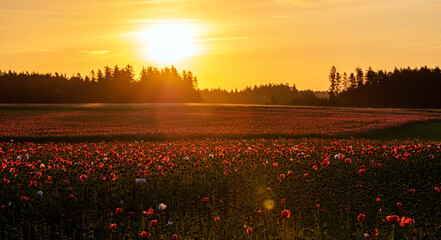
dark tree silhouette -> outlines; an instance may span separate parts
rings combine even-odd
[[[66,75],[54,74],[44,74],[24,72],[18,73],[11,71],[6,72],[0,71],[0,102],[7,103],[71,103],[94,102],[117,102],[121,103],[128,102],[199,102],[200,100],[196,78],[191,71],[183,71],[181,75],[174,66],[164,68],[160,70],[150,66],[142,69],[140,79],[135,79],[134,69],[130,64],[122,68],[115,66],[113,69],[108,66],[104,67],[104,71],[101,70],[93,71],[87,76],[82,76],[79,73],[68,78]]]
[[[381,70],[374,71],[370,66],[364,74],[360,67],[355,70],[355,81],[354,81],[352,72],[349,78],[350,85],[345,88],[335,97],[339,99],[339,102],[333,104],[340,106],[371,107],[377,107],[422,108],[441,108],[441,72],[439,67],[433,68],[424,67],[411,69],[410,67],[398,69],[396,67],[393,72]],[[331,74],[338,74],[331,70]]]
[[[201,97],[203,102],[216,103],[227,103],[250,104],[256,104],[273,105],[277,104],[286,105],[328,105],[328,100],[317,98],[314,92],[310,90],[300,91],[296,89],[295,85],[291,86],[288,84],[267,84],[264,85],[249,87],[239,91],[236,89],[233,91],[228,91],[220,89],[212,89],[210,90],[206,89],[201,91]]]

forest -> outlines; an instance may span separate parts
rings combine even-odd
[[[378,108],[441,108],[441,71],[439,67],[433,68],[423,67],[411,69],[410,67],[400,69],[396,68],[392,71],[379,70],[375,71],[370,67],[365,72],[360,68],[356,68],[354,73],[339,73],[334,66],[331,69],[329,76],[330,85],[329,90],[329,104],[333,106],[367,107]]]
[[[174,66],[159,69],[153,66],[143,67],[138,79],[135,79],[135,75],[133,67],[130,64],[120,69],[117,65],[113,68],[107,66],[102,70],[92,71],[89,75],[83,76],[79,73],[76,75],[68,77],[64,74],[57,73],[53,74],[48,73],[46,74],[24,72],[18,73],[10,71],[6,72],[0,71],[0,102],[7,103],[84,103],[89,102],[112,103],[166,102],[200,102],[200,99],[197,85],[197,77],[190,71],[183,70],[180,74]]]
[[[202,100],[206,102],[215,103],[247,104],[277,105],[306,105],[321,106],[328,105],[328,101],[325,99],[317,97],[315,92],[311,90],[302,90],[300,91],[296,89],[295,85],[290,86],[288,83],[284,84],[272,84],[268,84],[251,87],[246,87],[245,89],[241,90],[228,91],[220,88],[214,89],[205,89],[200,91]]]
[[[340,73],[333,66],[329,75],[330,86],[328,92],[324,92],[308,90],[298,90],[294,84],[269,84],[250,86],[244,89],[228,91],[223,89],[199,89],[197,77],[190,71],[184,70],[180,72],[173,66],[160,69],[152,66],[143,67],[139,75],[135,79],[135,71],[131,65],[120,67],[116,65],[112,68],[107,66],[102,70],[92,71],[87,75],[78,74],[68,77],[64,74],[54,73],[47,73],[0,71],[0,103],[90,103],[94,102],[107,103],[222,103],[243,104],[286,105],[360,107],[387,108],[441,108],[441,72],[439,67],[433,68],[424,67],[416,68],[395,68],[394,71],[374,70],[370,67],[364,72],[361,68],[356,68],[354,73]]]

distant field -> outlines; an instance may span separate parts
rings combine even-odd
[[[78,139],[83,140],[142,139],[146,140],[218,137],[244,137],[248,138],[259,137],[302,137],[306,136],[323,137],[329,137],[376,136],[380,133],[388,138],[398,137],[405,138],[403,127],[407,128],[415,122],[431,121],[423,125],[423,130],[426,134],[418,135],[421,129],[409,133],[410,137],[424,137],[428,134],[430,139],[436,138],[431,129],[439,129],[440,125],[436,120],[441,119],[441,113],[434,111],[425,111],[394,109],[321,108],[273,106],[192,104],[66,104],[61,105],[39,104],[23,105],[0,105],[0,138],[4,140],[14,139],[19,140],[53,140],[60,139],[73,140]],[[395,129],[395,131],[385,131],[385,129]]]

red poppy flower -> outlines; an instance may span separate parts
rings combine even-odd
[[[253,231],[250,227],[247,229],[247,234],[252,234],[252,230]]]
[[[157,224],[157,220],[153,220],[150,222],[150,226],[155,227]]]
[[[143,231],[142,233],[141,231],[140,238],[143,240],[148,239],[151,235],[152,234],[145,232],[147,231]]]
[[[121,208],[117,208],[116,210],[116,214],[121,214],[122,213],[122,209]]]
[[[358,221],[364,221],[365,217],[365,215],[363,214],[359,214],[359,216],[357,218]]]
[[[3,179],[3,183],[7,184],[10,183],[10,180],[6,179]]]
[[[397,206],[399,207],[403,207],[402,206],[401,202],[397,202]]]
[[[114,182],[117,178],[117,176],[113,173],[111,173],[109,177],[109,179],[114,180]]]
[[[411,189],[409,190],[413,195],[415,193],[415,189]]]
[[[144,214],[151,215],[153,214],[153,209],[151,208],[147,211],[143,211]]]
[[[202,202],[206,203],[207,201],[208,203],[209,199],[208,197],[204,197],[202,200]]]
[[[83,181],[87,180],[88,176],[87,178],[87,175],[84,174],[80,176],[80,180]]]
[[[40,172],[36,172],[35,177],[35,178],[39,179],[42,175],[42,173]]]
[[[286,203],[286,199],[282,198],[284,199],[281,199],[281,204],[282,204]]]
[[[257,211],[258,216],[262,216],[262,211],[260,210]]]
[[[399,224],[403,227],[405,227],[409,226],[414,223],[414,220],[410,218],[402,217],[401,219],[401,223]]]
[[[379,202],[382,200],[379,198],[377,198],[376,201]]]
[[[218,217],[214,217],[214,221],[216,222],[220,220],[220,218]]]
[[[392,216],[386,216],[386,219],[389,223],[394,224],[399,222],[400,220],[399,216],[395,215],[390,215]]]
[[[22,202],[25,202],[29,200],[29,198],[25,196],[22,196],[21,199]]]
[[[438,192],[441,190],[437,187],[434,187],[435,191]]]
[[[110,225],[109,228],[109,229],[113,230],[117,228],[117,224],[114,223]]]
[[[281,214],[282,217],[287,219],[288,218],[290,217],[291,212],[288,210],[283,210]]]
[[[375,228],[370,234],[369,232],[369,237],[372,238],[374,238],[378,236],[378,230]]]
[[[177,240],[178,239],[177,234],[173,234],[172,237],[173,240]]]
[[[316,204],[316,209],[319,209],[320,208],[320,204]]]

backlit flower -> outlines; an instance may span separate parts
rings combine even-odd
[[[400,220],[399,216],[395,215],[390,215],[392,216],[386,216],[386,219],[389,223],[394,224],[399,222]]]
[[[148,239],[151,235],[152,234],[145,232],[147,231],[143,231],[142,233],[141,231],[140,238],[143,240]]]
[[[80,176],[80,180],[83,181],[87,180],[88,176],[87,178],[87,175],[84,174]]]
[[[290,217],[291,212],[288,210],[283,210],[281,214],[282,218],[286,218],[286,219]]]
[[[116,210],[116,214],[121,214],[122,213],[122,209],[121,208],[117,208]]]
[[[162,211],[166,209],[167,207],[168,206],[163,203],[160,203],[158,206],[158,211]],[[153,213],[153,209],[151,209],[151,213]],[[150,213],[150,208],[149,211]]]
[[[405,227],[409,226],[414,223],[414,220],[410,218],[407,218],[403,216],[401,219],[401,221],[400,226]]]
[[[155,227],[157,224],[157,220],[153,220],[150,222],[150,226]]]

